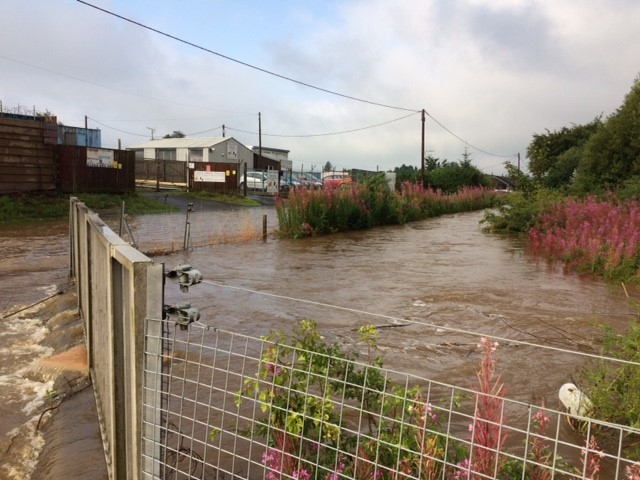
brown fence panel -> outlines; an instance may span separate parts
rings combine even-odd
[[[187,172],[188,168],[187,162],[175,160],[149,159],[137,159],[135,162],[135,176],[136,180],[154,181],[178,184],[187,184],[188,178]]]
[[[194,169],[189,169],[189,184],[192,191],[206,191],[220,193],[234,193],[238,191],[238,165],[226,163],[196,162]],[[225,172],[225,182],[198,182],[194,181],[194,171]]]
[[[134,151],[113,150],[113,167],[96,167],[87,165],[87,147],[60,145],[58,149],[58,166],[59,190],[65,193],[126,193],[135,191],[135,164]]]
[[[0,117],[0,193],[56,190],[56,170],[54,160],[54,147],[44,144],[44,123],[39,121],[12,119]]]

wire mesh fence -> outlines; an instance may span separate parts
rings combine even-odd
[[[157,435],[142,440],[157,457],[143,459],[157,477],[169,479],[222,479],[247,478],[334,479],[638,479],[640,466],[633,460],[632,448],[639,438],[639,430],[508,399],[494,370],[493,343],[483,339],[480,346],[477,388],[464,388],[384,368],[371,355],[361,358],[325,343],[312,325],[303,323],[296,332],[296,339],[282,337],[256,338],[193,323],[188,328],[167,323],[164,327],[170,332],[162,362],[162,379],[145,385],[152,399],[160,388],[164,401],[144,408],[160,408],[161,424]]]
[[[260,240],[264,237],[266,227],[266,236],[273,236],[278,227],[276,212],[274,208],[258,208],[251,208],[189,212],[145,215],[124,217],[119,213],[101,214],[101,218],[124,239],[131,242],[142,252],[149,255],[162,254],[199,247],[235,242],[246,242]]]

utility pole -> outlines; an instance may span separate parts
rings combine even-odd
[[[519,172],[520,170],[520,153],[518,152],[517,156],[517,160],[518,164],[517,163],[518,169]]]
[[[224,139],[225,135],[225,126],[223,123],[222,128],[222,136]]]
[[[88,117],[86,114],[84,117],[84,122],[85,130],[89,129],[88,128]]]
[[[155,128],[149,127],[145,127],[151,131],[151,140],[154,140],[154,136]]]
[[[422,109],[421,114],[421,172],[421,179],[422,185],[424,188],[425,178],[425,121],[425,109]]]
[[[261,114],[259,111],[258,115],[259,127],[259,156],[261,162],[262,160],[262,150],[261,131]]]

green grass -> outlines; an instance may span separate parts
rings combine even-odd
[[[25,194],[15,195],[0,195],[0,225],[18,224],[49,220],[67,219],[69,210],[69,198],[73,195],[39,194]],[[148,196],[135,193],[133,194],[114,195],[108,194],[79,194],[75,195],[91,209],[97,212],[111,212],[120,210],[122,202],[125,201],[125,209],[127,214],[138,215],[173,212],[179,211],[174,207],[166,204],[161,200],[156,200]],[[180,196],[188,198],[207,200],[248,207],[259,206],[259,202],[251,199],[237,196],[204,192],[163,192],[170,196]]]
[[[237,195],[208,192],[169,192],[168,196],[178,196],[188,198],[208,200],[227,204],[238,205],[248,207],[260,206],[261,204],[255,200]]]

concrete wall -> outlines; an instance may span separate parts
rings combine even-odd
[[[71,259],[70,272],[77,281],[79,308],[85,327],[90,372],[93,383],[109,475],[112,480],[139,479],[142,471],[153,472],[153,467],[142,465],[143,459],[159,459],[159,444],[142,445],[142,428],[146,430],[145,438],[160,438],[156,431],[160,424],[160,419],[156,418],[161,408],[147,408],[160,405],[160,390],[143,389],[144,377],[148,382],[160,375],[162,346],[162,332],[148,332],[157,322],[146,323],[147,318],[158,319],[162,318],[162,295],[163,269],[119,237],[102,222],[100,218],[73,197],[70,203],[70,231]],[[145,329],[151,340],[146,346],[148,352],[145,357]]]

